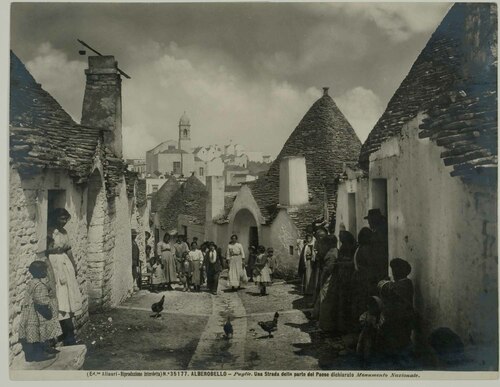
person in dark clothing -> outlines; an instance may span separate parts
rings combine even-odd
[[[339,239],[341,243],[337,257],[333,262],[331,278],[323,306],[324,308],[328,308],[329,317],[328,322],[322,322],[323,311],[320,312],[320,327],[326,331],[332,331],[338,333],[346,333],[353,327],[351,303],[352,292],[351,289],[354,269],[353,259],[356,243],[354,236],[349,231],[340,231],[339,235]]]
[[[379,282],[378,287],[383,306],[382,311],[383,322],[380,327],[379,335],[381,348],[384,353],[391,355],[396,355],[410,346],[411,342],[411,333],[414,323],[413,297],[414,293],[413,284],[411,280],[407,277],[411,271],[411,265],[406,261],[400,258],[395,258],[391,260],[390,265],[393,276],[393,280],[383,280]]]
[[[246,266],[247,277],[249,278],[249,282],[253,282],[253,269],[254,269],[257,256],[256,250],[255,246],[250,246],[249,249],[249,255],[248,260]]]
[[[377,282],[387,277],[388,273],[388,236],[387,219],[381,213],[380,209],[370,209],[365,219],[368,220],[369,226],[373,233],[371,239],[371,248],[374,271],[374,273]]]
[[[138,287],[139,285],[140,287],[139,278],[140,255],[140,250],[136,241],[137,233],[134,229],[132,232],[132,276],[135,284],[136,282]]]
[[[209,243],[209,249],[205,255],[205,261],[207,276],[207,284],[209,291],[216,296],[218,287],[220,273],[222,270],[221,256],[218,254],[217,247],[214,243]]]
[[[378,294],[377,289],[377,281],[375,271],[373,264],[371,246],[371,239],[373,232],[367,227],[363,227],[358,234],[358,247],[354,256],[354,271],[352,281],[352,315],[354,320],[357,320],[366,309],[366,300],[371,296]]]

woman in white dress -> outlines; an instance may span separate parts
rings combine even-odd
[[[245,255],[243,247],[240,243],[237,242],[238,239],[236,235],[232,235],[231,240],[229,244],[227,249],[226,258],[229,263],[229,278],[228,285],[234,290],[240,287],[240,283],[244,274],[246,278],[246,275],[244,272],[244,265]]]
[[[76,344],[76,340],[74,330],[73,317],[82,313],[82,298],[77,279],[77,265],[72,253],[72,250],[68,234],[64,227],[71,217],[67,210],[63,208],[57,208],[51,211],[48,221],[47,242],[47,252],[50,265],[53,273],[59,312],[59,320],[62,330],[62,340],[64,345],[72,345]]]

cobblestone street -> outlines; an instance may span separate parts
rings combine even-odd
[[[118,308],[106,313],[93,315],[88,328],[81,335],[89,349],[83,369],[125,370],[130,369],[259,369],[266,370],[337,369],[354,367],[352,353],[346,346],[349,342],[348,338],[332,339],[322,335],[305,316],[309,300],[304,300],[292,284],[277,282],[269,289],[270,296],[260,297],[256,286],[251,283],[236,293],[226,288],[224,279],[219,286],[219,293],[216,297],[208,293],[187,293],[177,290],[156,294],[140,290]],[[280,314],[277,331],[270,340],[257,322],[271,320],[277,310]],[[160,299],[165,294],[164,311],[159,319],[151,318],[150,305]],[[235,334],[232,339],[226,339],[223,332],[223,324],[230,315]],[[342,366],[346,360],[350,366]]]

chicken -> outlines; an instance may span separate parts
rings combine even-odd
[[[274,315],[274,319],[271,321],[264,322],[262,321],[258,322],[258,325],[265,331],[269,334],[269,338],[273,338],[272,332],[277,331],[279,313],[277,311]]]
[[[165,296],[163,295],[160,301],[151,305],[151,310],[156,314],[151,315],[150,317],[158,318],[163,310],[164,309],[163,307]]]
[[[223,327],[226,337],[227,339],[232,338],[233,334],[233,327],[230,321],[230,317],[228,317],[226,322]]]

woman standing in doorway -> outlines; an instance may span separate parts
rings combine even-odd
[[[77,280],[77,265],[72,253],[72,249],[67,231],[64,228],[71,217],[67,210],[63,208],[56,208],[50,212],[48,220],[47,241],[47,253],[54,277],[56,295],[58,303],[59,315],[59,320],[63,334],[61,338],[64,345],[72,345],[76,344],[75,332],[74,331],[73,317],[82,313],[82,298]]]
[[[226,258],[229,262],[229,285],[234,291],[236,288],[240,288],[240,283],[242,276],[244,273],[244,262],[245,256],[243,246],[238,242],[238,237],[234,234],[232,234],[230,242],[227,249]]]

